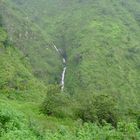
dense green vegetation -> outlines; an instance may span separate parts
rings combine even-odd
[[[93,140],[91,139],[100,140],[104,139],[113,140],[140,140],[140,46],[140,1],[138,0],[86,0],[32,0],[1,0],[0,3],[0,97],[0,139],[5,140],[21,139],[38,140]],[[61,72],[63,68],[62,60],[62,56],[66,58],[66,64],[67,68],[65,80],[65,90],[61,93],[60,86]],[[62,53],[59,55],[53,47],[54,43]]]
[[[6,104],[1,103],[0,106],[1,107],[0,112],[0,138],[3,140],[14,140],[12,139],[21,140],[61,140],[59,139],[66,140],[89,140],[93,139],[97,140],[106,139],[112,140],[117,139],[115,140],[126,139],[139,139],[140,135],[140,133],[136,124],[135,123],[131,123],[127,124],[123,122],[119,123],[117,129],[115,130],[111,125],[107,124],[106,124],[102,127],[96,124],[86,123],[83,125],[79,124],[73,131],[74,132],[69,132],[69,131],[66,127],[62,126],[56,131],[49,131],[49,130],[45,132],[41,130],[41,129],[37,124],[37,123],[32,120],[27,120],[25,116],[21,113],[14,110]]]
[[[11,6],[13,5],[9,3],[11,2],[2,2],[1,5],[0,9],[2,14],[3,19],[3,23],[7,31],[9,36],[9,40],[23,53],[23,60],[27,60],[29,64],[31,67],[31,72],[40,80],[44,81],[44,83],[53,83],[59,79],[60,79],[59,74],[61,70],[61,62],[58,55],[57,55],[52,46],[52,44],[47,36],[43,36],[42,30],[40,30],[38,26],[30,21],[26,15],[25,16],[24,11],[19,11]]]

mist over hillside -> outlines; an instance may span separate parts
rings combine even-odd
[[[111,140],[130,139],[139,140],[140,136],[140,52],[140,1],[138,0],[86,0],[31,0],[1,0],[0,3],[0,91],[0,136],[3,140],[7,139],[12,140],[17,136],[19,140],[23,139],[30,139],[51,140],[56,139],[73,140],[96,140],[107,139]],[[19,117],[20,112],[23,117]],[[9,110],[9,105],[12,108]]]

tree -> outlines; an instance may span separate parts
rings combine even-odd
[[[77,113],[77,114],[83,121],[88,122],[88,121],[93,122],[98,122],[103,125],[104,123],[104,121],[111,124],[116,127],[117,123],[118,116],[117,113],[116,103],[114,99],[111,96],[107,95],[94,95],[90,94],[85,97],[84,98],[84,100],[78,101],[82,104],[81,105],[78,109],[76,113]],[[81,97],[82,99],[83,99],[83,97]]]
[[[58,85],[51,85],[48,89],[46,97],[44,100],[44,102],[43,102],[41,110],[44,112],[42,113],[49,115],[64,118],[62,117],[67,117],[71,116],[72,117],[71,105],[70,104],[70,99],[68,95],[64,93],[62,94],[60,90],[60,86]]]

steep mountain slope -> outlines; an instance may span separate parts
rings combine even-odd
[[[140,2],[136,0],[132,1],[130,0],[126,1],[122,0],[117,1],[113,0],[104,1],[106,0],[96,1],[98,0],[77,1],[73,0],[73,1],[54,0],[54,1],[49,0],[45,1],[33,1],[29,0],[25,2],[21,1],[13,0],[14,4],[16,4],[22,10],[23,8],[25,12],[33,22],[37,24],[43,31],[49,35],[58,47],[63,49],[64,56],[67,58],[67,64],[66,83],[65,81],[67,91],[72,94],[78,93],[85,92],[85,94],[91,93],[106,93],[118,99],[118,103],[121,107],[122,112],[128,110],[139,107],[140,99],[139,95],[140,85],[139,87],[140,79],[139,77],[140,73],[139,67],[140,57],[140,43],[139,39],[140,35],[139,16],[140,8]]]
[[[10,2],[5,1],[1,3],[1,11],[3,18],[3,23],[7,31],[9,36],[9,40],[18,48],[22,51],[24,55],[23,59],[28,59],[30,63],[32,66],[32,71],[35,76],[46,83],[52,83],[59,82],[60,78],[59,72],[61,71],[61,62],[58,55],[57,54],[54,49],[52,44],[48,40],[50,39],[46,36],[43,36],[42,32],[39,28],[38,26],[31,22],[24,12],[19,10],[10,3]]]
[[[18,98],[22,100],[32,100],[33,95],[34,96],[34,100],[41,99],[44,95],[44,92],[46,88],[45,85],[36,78],[34,76],[32,73],[31,67],[29,61],[25,59],[22,58],[24,58],[24,54],[16,48],[9,42],[7,33],[3,26],[1,24],[0,29],[0,72],[0,91],[1,97],[5,96],[5,95],[10,99]],[[38,98],[38,92],[42,97]],[[3,20],[1,19],[0,19],[1,22]]]
[[[9,140],[18,139],[52,140],[53,139],[82,140],[93,139],[97,140],[106,139],[112,140],[127,139],[139,139],[140,134],[140,77],[140,1],[138,0],[86,0],[8,0],[1,0],[0,3],[0,96],[0,138]],[[67,67],[66,71],[64,92],[60,91],[60,83],[62,71],[65,66]],[[63,64],[62,58],[66,58],[66,64]],[[60,53],[57,52],[54,45],[56,45]]]

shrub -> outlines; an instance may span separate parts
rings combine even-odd
[[[7,39],[7,35],[6,31],[2,28],[0,26],[0,42],[5,42]]]
[[[83,101],[78,101],[82,104],[81,105],[77,111],[78,112],[76,112],[79,117],[83,120],[87,122],[89,121],[92,122],[97,122],[97,121],[101,124],[103,124],[105,120],[107,123],[111,123],[114,126],[118,125],[117,124],[118,115],[117,115],[118,113],[117,112],[115,100],[111,97],[107,95],[88,95],[88,97],[87,95]]]
[[[64,127],[59,128],[56,132],[47,131],[46,134],[46,140],[81,140],[139,140],[140,134],[140,130],[136,127],[134,123],[124,123],[120,122],[118,128],[116,128],[116,129],[109,124],[106,123],[104,126],[100,126],[96,124],[90,123],[84,123],[83,126],[79,127],[78,125],[73,133],[69,131],[69,130]],[[130,128],[132,129],[129,129]]]
[[[117,124],[118,114],[116,107],[116,103],[114,99],[111,97],[107,95],[96,95],[90,94],[85,97],[85,95],[81,95],[81,93],[79,98],[78,96],[76,101],[74,101],[72,95],[70,98],[67,94],[63,93],[64,94],[60,93],[60,89],[59,86],[54,85],[56,86],[51,86],[49,87],[47,95],[42,105],[42,110],[45,114],[54,116],[59,117],[70,117],[76,119],[80,118],[85,122],[98,122],[103,125],[105,121],[106,122],[109,123],[116,127]]]
[[[6,104],[0,104],[0,139],[3,140],[15,140],[13,139],[20,140],[25,140],[23,139],[30,140],[36,140],[39,138],[36,135],[31,129],[29,125],[29,124],[28,120],[24,117],[24,115],[11,108],[11,107]]]
[[[68,103],[70,103],[70,99],[68,95],[64,93],[62,94],[60,91],[60,87],[57,85],[51,85],[48,89],[46,98],[45,98],[41,109],[45,114],[54,116],[63,118],[64,117],[69,117],[71,116],[72,118],[72,112],[70,108],[71,108],[70,104]]]

